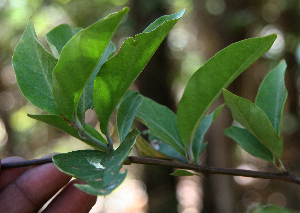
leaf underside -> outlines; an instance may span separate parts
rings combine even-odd
[[[52,84],[53,86],[52,72],[57,63],[57,59],[44,49],[38,40],[37,36],[35,32],[33,22],[31,18],[20,41],[17,45],[15,49],[13,57],[12,62],[15,72],[18,84],[24,96],[34,105],[50,113],[55,114],[59,114],[57,107],[56,107],[52,93]]]
[[[123,99],[118,109],[117,116],[117,125],[119,136],[120,142],[123,142],[131,127],[134,119],[135,118],[135,114],[138,108],[141,105],[143,97],[137,92],[135,92]]]
[[[164,106],[159,104],[148,98],[144,97],[142,103],[138,109],[136,113],[137,119],[147,126],[152,134],[168,144],[172,147],[179,153],[183,156],[185,156],[185,150],[179,134],[176,120],[176,116],[171,110]]]
[[[76,187],[89,194],[96,195],[107,195],[109,194],[122,183],[126,176],[126,172],[121,174],[119,171],[132,148],[139,134],[139,130],[133,129],[127,136],[123,143],[112,153],[107,153],[96,150],[81,150],[63,154],[53,156],[53,161],[58,168],[65,173],[77,178],[85,181],[89,185],[77,184],[76,183]]]

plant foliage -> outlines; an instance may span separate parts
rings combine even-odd
[[[206,132],[223,109],[224,103],[209,114],[207,113],[214,101],[223,93],[226,105],[231,109],[233,116],[244,128],[232,126],[224,132],[235,140],[247,151],[254,156],[275,163],[281,158],[283,149],[280,134],[282,116],[287,94],[284,84],[284,72],[286,65],[284,61],[267,76],[260,87],[255,104],[229,92],[225,88],[257,59],[268,51],[276,39],[276,35],[244,40],[233,44],[220,51],[195,72],[188,81],[176,114],[166,107],[134,91],[128,90],[142,71],[168,33],[181,17],[185,10],[172,15],[162,16],[152,23],[141,33],[124,41],[118,53],[114,53],[116,49],[111,39],[129,9],[125,8],[121,11],[108,15],[85,29],[77,28],[73,29],[65,24],[57,26],[46,35],[52,54],[47,51],[38,41],[32,20],[29,21],[24,33],[14,52],[13,63],[19,86],[24,95],[30,102],[48,113],[28,116],[53,126],[75,137],[92,146],[96,150],[81,150],[53,156],[53,161],[60,170],[72,176],[86,181],[87,185],[75,185],[80,189],[93,195],[107,195],[123,182],[126,174],[119,171],[137,140],[138,153],[146,156],[199,164],[199,158],[209,143],[203,142]],[[115,151],[108,128],[112,115],[117,110],[117,127],[120,145]],[[85,111],[92,108],[96,111],[100,124],[100,132],[85,123]],[[141,137],[139,131],[131,128],[135,119],[146,125],[149,130]],[[172,175],[199,175],[190,171],[178,170]],[[147,135],[150,143],[145,139]]]
[[[275,165],[282,156],[283,152],[283,144],[280,135],[283,113],[287,96],[287,91],[285,87],[284,78],[286,67],[286,61],[281,61],[265,78],[262,82],[257,95],[255,103],[249,101],[235,95],[226,90],[223,93],[226,104],[228,105],[232,112],[233,118],[241,124],[244,128],[233,126],[225,130],[225,134],[235,140],[248,152],[254,156],[274,163]]]

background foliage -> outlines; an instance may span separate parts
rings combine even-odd
[[[11,63],[12,52],[20,38],[30,17],[33,19],[39,40],[46,46],[45,34],[54,27],[62,23],[67,23],[74,27],[86,27],[109,14],[128,6],[132,8],[113,40],[119,49],[125,38],[141,32],[160,15],[175,13],[186,7],[186,12],[182,19],[178,22],[138,79],[135,85],[142,94],[170,108],[175,111],[184,86],[187,80],[200,65],[218,51],[232,43],[250,37],[263,36],[270,33],[277,33],[278,37],[274,47],[262,58],[253,65],[236,80],[228,89],[235,94],[254,102],[260,84],[264,76],[283,58],[287,60],[286,83],[289,95],[282,128],[284,139],[284,151],[282,161],[290,172],[300,176],[299,162],[300,158],[299,129],[299,79],[300,47],[299,2],[295,0],[286,1],[282,0],[249,1],[219,0],[194,1],[190,0],[161,1],[131,0],[108,0],[104,1],[90,0],[85,1],[75,0],[40,1],[24,0],[0,0],[0,114],[1,118],[0,133],[0,146],[1,158],[16,155],[26,158],[37,158],[49,152],[64,152],[86,148],[82,143],[66,136],[57,130],[27,117],[26,113],[38,114],[38,109],[27,102],[18,89]],[[215,176],[203,179],[199,177],[177,179],[169,175],[170,171],[165,168],[134,166],[130,172],[125,191],[134,191],[135,203],[130,208],[132,213],[138,208],[153,212],[183,212],[187,209],[206,212],[243,212],[256,202],[265,204],[272,203],[300,211],[300,186],[272,181]],[[209,142],[201,162],[211,166],[270,170],[269,165],[251,157],[243,151],[222,132],[231,125],[231,116],[228,108],[224,108],[204,139]],[[122,202],[124,194],[117,192],[104,200],[100,199],[102,209],[109,211],[111,200]],[[95,114],[88,112],[88,123],[93,126],[98,126]],[[159,145],[159,141],[152,137],[151,141],[155,145]],[[224,102],[220,98],[219,103]]]

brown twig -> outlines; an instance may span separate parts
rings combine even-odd
[[[196,165],[167,160],[158,159],[152,158],[137,157],[133,156],[129,156],[128,159],[129,163],[150,165],[165,166],[174,168],[192,170],[200,172],[204,175],[209,175],[213,174],[220,175],[241,176],[248,177],[265,179],[278,180],[282,181],[289,182],[300,185],[300,178],[296,176],[292,175],[287,172],[281,173],[266,172],[246,170],[240,169],[233,169],[223,168],[211,167],[203,165]],[[16,162],[6,163],[1,163],[1,169],[5,169],[22,167],[39,165],[52,162],[52,158],[44,158],[38,159],[33,160]]]
[[[22,167],[33,166],[40,165],[48,163],[52,163],[53,162],[51,157],[47,158],[35,159],[32,160],[22,161],[6,163],[1,163],[1,169],[8,169]]]

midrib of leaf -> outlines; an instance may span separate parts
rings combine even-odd
[[[160,127],[161,130],[163,130],[163,132],[167,134],[175,143],[176,141],[176,143],[180,148],[184,149],[185,148],[180,145],[182,144],[179,144],[177,140],[170,134],[169,133],[166,129],[161,126],[149,117],[144,114],[140,112],[139,113],[141,114],[148,118],[148,119],[152,121],[152,123],[156,124],[159,128]]]
[[[53,97],[48,95],[48,94],[45,93],[37,87],[35,86],[37,85],[28,83],[27,79],[22,76],[19,76],[22,78],[26,80],[25,82],[24,80],[24,84],[26,81],[26,83],[34,88],[41,93],[50,98],[53,99]]]
[[[249,125],[248,124],[248,123],[244,117],[240,112],[240,110],[238,110],[238,109],[234,103],[233,102],[231,98],[231,97],[228,96],[228,97],[230,100],[232,105],[233,105],[240,116],[246,124],[248,128],[249,128],[251,133],[257,138],[258,138],[252,130],[252,127],[251,129]],[[246,126],[245,128],[247,129]]]

